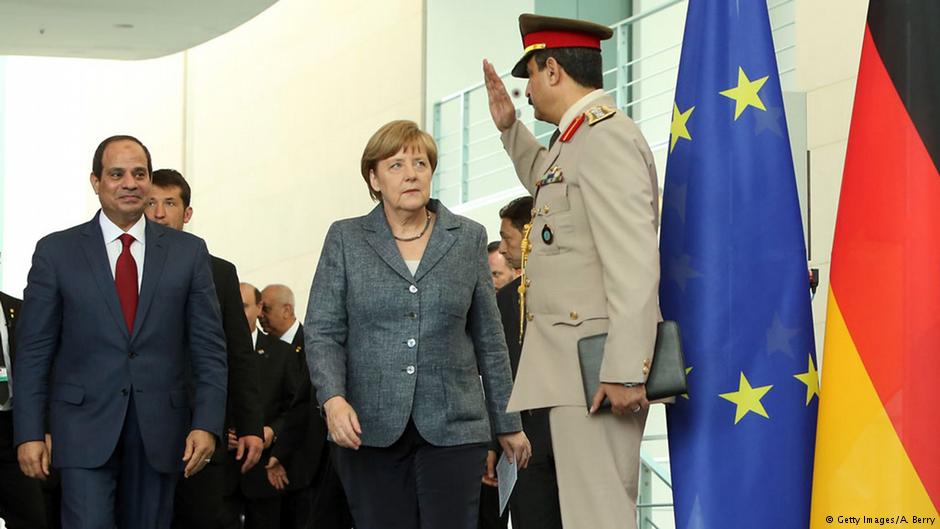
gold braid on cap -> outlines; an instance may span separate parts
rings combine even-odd
[[[522,274],[520,279],[520,283],[517,290],[519,294],[520,322],[519,333],[519,344],[523,343],[525,319],[526,319],[525,303],[526,285],[526,271],[527,259],[532,247],[529,237],[532,226],[532,220],[524,226],[523,231],[521,245],[521,258]]]

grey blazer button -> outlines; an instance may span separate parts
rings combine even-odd
[[[414,285],[410,285],[409,290],[413,294],[418,292],[418,288]]]
[[[407,344],[410,349],[411,348],[415,347],[416,343],[416,339],[412,338],[407,341]]]
[[[410,375],[415,373],[416,369],[414,366],[410,365],[406,367],[406,373]]]

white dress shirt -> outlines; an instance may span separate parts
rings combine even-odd
[[[252,340],[253,348],[256,352],[257,350],[257,341],[259,332],[257,326],[252,332]]]
[[[6,323],[5,310],[0,313],[0,317],[3,321],[0,325],[0,347],[2,347],[2,353],[8,376],[7,384],[10,398],[7,402],[0,402],[0,411],[9,411],[12,407],[13,388],[12,383],[12,379],[9,375],[12,365],[12,361],[10,356],[9,343],[9,330]]]
[[[294,323],[280,338],[280,340],[289,344],[292,344],[295,337],[299,329],[300,321],[295,319]]]
[[[114,277],[117,261],[123,249],[123,244],[119,238],[125,232],[115,225],[101,210],[99,216],[99,221],[107,251],[112,277]],[[139,293],[144,268],[145,248],[145,234],[146,218],[142,215],[140,219],[126,232],[135,238],[130,247],[130,251],[137,265],[138,291]]]

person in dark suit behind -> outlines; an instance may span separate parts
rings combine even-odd
[[[561,518],[553,452],[552,448],[548,409],[536,409],[521,412],[523,428],[532,443],[533,455],[526,470],[520,473],[510,499],[513,529],[562,529]],[[521,248],[524,229],[530,221],[534,201],[530,195],[515,199],[501,209],[499,213],[501,219],[499,251],[513,268],[521,268]],[[500,312],[514,379],[518,369],[521,353],[521,337],[520,326],[525,324],[520,318],[519,287],[523,278],[518,277],[497,292],[497,304]],[[491,466],[489,472],[496,476]]]
[[[236,459],[243,460],[242,471],[246,472],[258,462],[263,448],[260,391],[253,377],[256,359],[242,311],[237,272],[233,264],[210,254],[212,275],[220,308],[225,336],[228,366],[228,393],[225,424],[236,428],[239,433]],[[210,529],[220,526],[223,509],[224,486],[227,457],[221,447],[217,454],[201,473],[178,484],[175,497],[173,527],[179,529],[193,528]],[[182,231],[192,217],[191,188],[180,172],[170,169],[160,169],[153,172],[149,198],[145,212],[148,219],[164,226]]]
[[[493,241],[488,244],[487,248],[488,258],[488,262],[492,277],[494,286],[497,291],[520,275],[521,271],[513,268],[499,251],[501,241]]]
[[[330,448],[326,442],[327,428],[313,394],[306,362],[303,326],[294,314],[295,299],[293,292],[286,285],[274,284],[262,289],[262,314],[260,320],[267,333],[290,345],[299,362],[303,378],[300,395],[305,407],[304,418],[306,426],[301,442],[288,464],[288,475],[290,481],[284,501],[281,528],[286,529],[349,529],[353,523],[343,489],[330,457]]]
[[[380,203],[366,216],[334,222],[327,235],[311,289],[306,318],[307,358],[318,399],[326,413],[330,437],[336,445],[333,457],[358,529],[425,527],[476,529],[481,476],[489,440],[495,431],[504,449],[523,469],[531,451],[517,414],[504,412],[512,383],[505,343],[500,330],[494,290],[486,260],[486,234],[483,226],[449,212],[439,201],[430,199],[430,185],[437,158],[434,140],[413,122],[401,120],[385,124],[369,140],[361,158],[361,172],[372,197]]]
[[[258,330],[257,322],[262,306],[261,292],[251,284],[241,283],[241,290],[244,312],[250,327],[253,343],[259,359],[254,375],[261,387],[261,402],[264,413],[264,448],[263,463],[242,476],[240,480],[240,494],[245,500],[245,529],[278,528],[281,524],[281,503],[283,492],[289,485],[289,479],[284,464],[298,447],[305,432],[309,395],[302,397],[299,393],[304,381],[302,367],[291,345]]]
[[[149,152],[139,140],[126,135],[106,138],[95,152],[90,182],[102,207],[91,221],[39,240],[28,277],[21,317],[17,326],[17,354],[14,366],[14,436],[21,468],[27,476],[40,479],[48,477],[51,451],[43,439],[48,423],[55,449],[54,465],[61,470],[63,527],[169,528],[174,490],[181,468],[187,477],[198,473],[210,458],[223,429],[227,371],[224,336],[205,243],[197,237],[149,222],[143,215],[152,175]],[[193,398],[188,395],[185,378],[187,367],[192,373]]]
[[[22,301],[0,291],[0,307],[3,313],[3,324],[0,328],[0,346],[2,350],[0,357],[0,518],[4,519],[9,529],[44,529],[49,526],[41,482],[26,477],[19,467],[13,438],[12,397],[10,379],[15,353],[15,331],[17,318],[20,313]]]

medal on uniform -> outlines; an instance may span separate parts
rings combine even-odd
[[[563,173],[560,167],[556,166],[552,166],[536,183],[536,187],[539,188],[545,185],[562,182],[564,181]]]
[[[541,232],[541,237],[543,242],[547,245],[551,245],[554,240],[554,235],[549,225],[546,224],[543,228]]]

